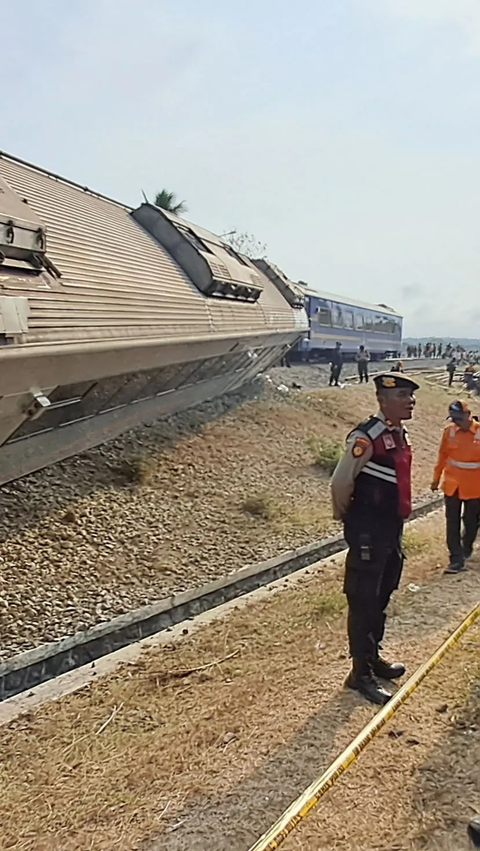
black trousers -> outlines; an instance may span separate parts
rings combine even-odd
[[[348,634],[350,654],[353,658],[364,661],[376,659],[384,635],[386,619],[386,611],[392,592],[398,587],[402,571],[404,558],[401,547],[403,523],[399,520],[397,525],[386,538],[379,541],[366,534],[353,537],[345,529],[345,536],[349,545],[346,561],[344,589],[348,603]],[[369,560],[365,560],[365,556],[370,556]]]
[[[451,563],[464,563],[465,553],[469,554],[472,548],[478,532],[480,521],[480,499],[461,500],[457,492],[451,496],[445,496],[446,530],[447,547],[449,551]],[[463,535],[460,533],[463,519]]]
[[[329,381],[329,386],[332,386],[332,384],[338,385],[338,383],[342,369],[342,364],[332,364],[331,369]]]
[[[448,386],[452,386],[454,375],[454,373],[450,371],[449,372]]]
[[[367,383],[369,381],[368,366],[368,362],[358,362],[358,371],[360,382],[361,383],[362,383],[364,379]]]

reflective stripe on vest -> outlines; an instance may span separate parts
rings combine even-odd
[[[480,462],[467,462],[457,461],[449,458],[448,461],[449,464],[458,468],[465,469],[480,469]]]
[[[397,485],[397,478],[395,470],[369,460],[362,469],[363,472],[393,484]]]

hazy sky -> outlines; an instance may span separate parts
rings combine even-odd
[[[478,335],[479,307],[478,22],[478,0],[247,0],[237,3],[222,0],[84,0],[25,0],[2,6],[2,65],[7,76],[2,87],[1,148],[130,204],[141,203],[141,187],[151,196],[164,185],[188,200],[190,219],[219,233],[238,226],[268,245],[268,255],[294,279],[304,279],[314,286],[358,298],[389,303],[406,316],[406,334]]]

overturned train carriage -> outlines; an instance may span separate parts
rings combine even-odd
[[[134,426],[178,411],[237,388],[276,361],[309,327],[300,291],[268,263],[256,265],[235,252],[215,235],[146,203],[134,210],[9,156],[0,155],[0,483],[9,481],[111,438]]]

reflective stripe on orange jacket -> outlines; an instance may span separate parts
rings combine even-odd
[[[434,473],[434,479],[439,480],[443,472],[443,490],[446,495],[451,496],[458,490],[458,495],[461,500],[480,498],[480,424],[473,419],[469,431],[463,431],[455,424],[451,423],[445,427],[440,445],[437,463]]]

